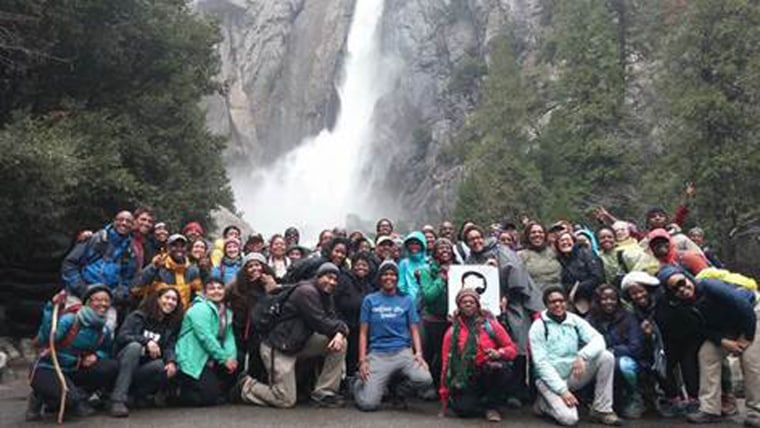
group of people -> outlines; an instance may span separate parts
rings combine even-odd
[[[564,425],[574,425],[585,408],[590,420],[611,426],[640,417],[648,409],[662,417],[685,417],[692,423],[718,422],[738,411],[728,369],[728,359],[741,361],[747,412],[745,425],[760,428],[760,346],[754,341],[760,309],[755,281],[724,269],[713,252],[704,247],[703,230],[680,231],[689,209],[682,205],[673,224],[664,208],[648,210],[644,231],[600,208],[597,231],[564,221],[547,226],[532,220],[482,227],[467,220],[458,229],[449,221],[401,235],[388,218],[377,222],[374,237],[340,228],[323,230],[313,251],[304,246],[294,226],[266,240],[257,232],[244,239],[238,226],[227,226],[219,239],[209,241],[201,224],[192,221],[174,234],[146,208],[119,212],[103,230],[80,232],[62,265],[63,288],[46,307],[38,334],[39,356],[30,373],[31,387],[26,418],[32,421],[57,408],[63,392],[58,375],[62,373],[68,388],[65,403],[66,415],[88,416],[102,403],[113,417],[126,417],[134,408],[171,405],[198,406],[233,403],[289,408],[306,399],[319,406],[340,407],[350,399],[359,410],[374,411],[386,404],[404,406],[409,397],[441,401],[441,414],[501,420],[500,408],[532,405],[534,411]],[[496,266],[500,293],[499,314],[484,310],[478,287],[449,290],[449,268],[455,264]],[[455,307],[449,307],[449,291],[455,291]]]

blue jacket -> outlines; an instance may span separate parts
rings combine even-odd
[[[719,280],[709,279],[702,279],[695,283],[696,300],[692,303],[701,316],[703,324],[703,333],[707,339],[720,346],[721,339],[729,337],[733,338],[744,335],[747,340],[751,341],[755,338],[756,322],[756,316],[754,312],[755,296],[751,291]]]
[[[219,265],[212,268],[211,275],[212,278],[219,278],[223,280],[224,284],[230,284],[235,279],[238,272],[242,265],[242,256],[235,259],[230,259],[225,256],[222,259]]]
[[[592,326],[604,336],[605,342],[608,349],[618,358],[622,356],[628,356],[638,361],[642,358],[643,350],[643,332],[637,318],[633,313],[621,308],[609,318],[590,316],[588,320]]]
[[[568,391],[567,381],[570,376],[573,363],[577,356],[587,361],[596,359],[606,348],[603,336],[598,332],[586,321],[577,315],[568,312],[564,321],[560,324],[548,317],[547,311],[543,311],[539,320],[534,321],[529,330],[529,336],[535,372],[538,378],[544,381],[549,389],[559,395]],[[585,343],[584,347],[580,347],[581,343]]]
[[[81,297],[89,284],[102,283],[110,287],[116,302],[125,300],[128,296],[129,287],[137,271],[137,262],[132,247],[132,234],[122,235],[116,232],[112,224],[93,234],[88,241],[77,244],[67,255],[62,264],[62,280],[68,292],[77,297]]]
[[[69,312],[59,316],[55,340],[58,360],[63,372],[75,372],[79,367],[80,359],[89,354],[95,354],[101,359],[110,358],[110,351],[112,346],[111,333],[105,324],[98,326],[92,325],[82,316],[81,312],[73,313]],[[53,368],[53,364],[47,347],[52,325],[52,305],[49,301],[44,310],[42,322],[36,339],[40,345],[46,348],[40,355],[38,364],[40,367]],[[62,343],[67,337],[71,328],[77,328],[76,336],[67,344]]]
[[[405,238],[404,243],[405,248],[410,241],[415,240],[421,244],[421,251],[413,255],[405,251],[406,253],[399,263],[398,284],[398,288],[400,292],[411,297],[413,302],[417,303],[418,296],[420,292],[422,282],[428,282],[432,280],[430,272],[430,266],[427,260],[427,255],[426,240],[424,235],[421,231],[416,231],[411,233]],[[415,277],[415,272],[418,272],[420,276],[419,280]]]

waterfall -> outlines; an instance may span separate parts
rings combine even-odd
[[[257,170],[242,180],[232,180],[238,205],[243,209],[246,220],[257,230],[265,234],[282,233],[287,226],[297,226],[301,231],[302,241],[308,245],[313,242],[321,229],[345,224],[347,214],[355,214],[367,218],[379,216],[367,192],[369,184],[361,174],[368,162],[374,127],[373,114],[377,102],[389,88],[393,78],[380,49],[380,26],[385,0],[357,0],[347,42],[347,51],[341,80],[337,90],[341,102],[338,117],[332,130],[323,130],[315,137],[306,138],[299,146],[282,156],[272,164]]]

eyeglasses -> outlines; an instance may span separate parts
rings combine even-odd
[[[554,298],[556,299],[551,299],[547,301],[547,304],[550,305],[561,303],[565,303],[566,300],[563,298]]]

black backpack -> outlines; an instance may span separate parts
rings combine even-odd
[[[276,325],[286,320],[282,316],[282,311],[286,302],[293,292],[300,284],[283,286],[260,298],[258,302],[254,305],[251,311],[251,320],[255,334],[262,338],[266,338]]]

